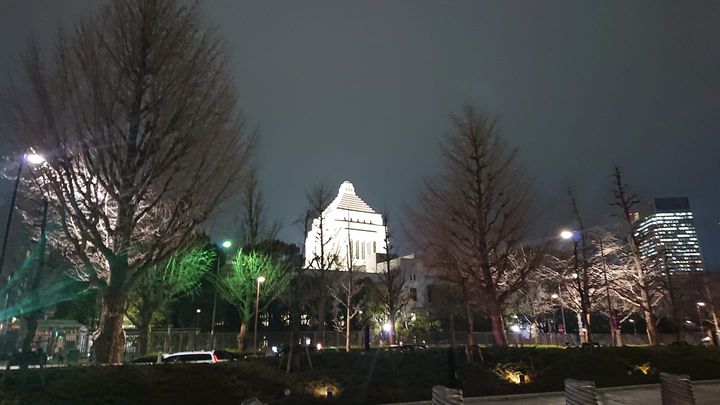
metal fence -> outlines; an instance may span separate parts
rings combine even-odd
[[[159,352],[166,353],[185,351],[217,349],[238,349],[237,332],[225,332],[212,334],[186,329],[153,330],[148,343],[148,352],[153,353]],[[578,345],[579,340],[578,335],[554,333],[533,336],[523,333],[507,332],[508,343],[514,345]],[[409,336],[398,336],[397,344],[452,345],[463,345],[468,343],[468,334],[459,332],[452,336],[443,332],[432,332]],[[314,346],[323,341],[325,347],[345,347],[345,338],[343,334],[333,331],[325,331],[323,337],[314,331],[303,331],[294,335],[294,343]],[[270,350],[273,346],[281,347],[291,343],[292,331],[258,331],[258,350],[265,351]],[[138,333],[127,332],[125,358],[133,358],[138,356]],[[472,334],[472,344],[491,345],[495,342],[491,332],[477,332]],[[624,345],[639,345],[648,344],[646,335],[623,334],[621,340]],[[603,345],[611,345],[611,334],[596,334],[592,335],[593,341]],[[703,336],[699,333],[684,333],[684,340],[690,344],[699,344]],[[363,346],[363,337],[361,331],[351,332],[351,346]],[[373,347],[387,345],[384,335],[373,335],[370,342]],[[670,344],[676,340],[675,334],[659,334],[660,344]],[[253,347],[253,333],[249,332],[246,338],[246,350],[251,351]]]
[[[217,349],[227,349],[234,350],[238,349],[237,333],[222,332],[213,334],[200,332],[196,330],[169,330],[151,332],[148,344],[148,353],[154,353],[158,352],[165,353],[187,351]],[[310,331],[305,331],[293,334],[289,331],[258,331],[258,351],[269,351],[273,346],[280,347],[291,344],[291,338],[296,344],[310,345],[314,346],[318,343],[324,341],[324,346],[335,347],[345,347],[345,335],[334,331],[326,331],[323,338],[318,332]],[[133,332],[127,332],[126,341],[125,358],[132,358],[138,356],[138,334]],[[362,331],[351,332],[351,345],[360,347],[363,343]],[[253,351],[254,341],[252,332],[246,336],[245,351]]]

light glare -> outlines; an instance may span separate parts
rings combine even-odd
[[[41,155],[34,153],[28,153],[25,157],[26,160],[30,163],[34,165],[38,165],[43,163],[47,160]]]

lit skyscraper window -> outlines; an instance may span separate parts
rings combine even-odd
[[[693,221],[693,215],[687,198],[655,198],[654,203],[654,212],[636,223],[635,236],[639,243],[639,249],[643,260],[649,260],[651,265],[656,266],[667,267],[672,271],[704,271],[703,261],[697,234]]]

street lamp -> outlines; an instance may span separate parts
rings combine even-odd
[[[260,285],[266,280],[264,276],[259,276],[257,279],[256,305],[255,312],[254,336],[254,351],[257,352],[257,341],[258,319],[259,305]]]
[[[41,155],[36,153],[29,152],[24,154],[20,160],[18,169],[14,184],[10,205],[8,209],[8,213],[2,245],[0,252],[0,275],[3,275],[3,268],[12,220],[14,212],[19,185],[25,161],[33,165],[39,165],[45,162],[45,158]],[[7,307],[9,298],[9,290],[6,294],[3,312],[7,311]],[[8,275],[8,284],[10,279]],[[7,332],[7,326],[5,330]]]
[[[214,291],[213,306],[211,320],[211,328],[212,344],[214,347],[214,331],[216,315],[217,299],[217,286],[215,286]],[[216,259],[216,282],[219,277],[220,263],[220,255]],[[222,248],[227,249],[232,246],[232,242],[230,240],[226,240],[221,243]]]
[[[589,284],[584,248],[585,246],[583,238],[583,253],[582,278],[579,274],[580,267],[578,251],[578,242],[579,236],[582,237],[581,233],[568,230],[561,230],[559,237],[565,240],[572,240],[573,244],[573,251],[574,271],[573,275],[577,284],[577,289],[580,294],[580,309],[581,314],[580,318],[583,325],[578,325],[580,341],[591,342],[589,300],[588,291],[589,293]]]
[[[551,297],[553,299],[559,299],[561,311],[562,323],[563,329],[563,333],[566,337],[566,343],[568,343],[567,340],[567,330],[565,317],[564,310],[564,303],[560,296],[561,292],[561,288],[562,287],[558,286],[558,294],[552,294]]]
[[[8,213],[2,247],[0,251],[0,274],[2,274],[4,261],[13,215],[20,181],[25,160],[32,165],[39,165],[45,162],[45,158],[41,155],[36,153],[25,153],[20,160],[17,174],[15,179],[14,186]]]
[[[700,308],[705,306],[706,304],[703,302],[697,302],[696,305],[698,316],[698,320],[701,332],[701,336],[705,337],[705,333],[703,324],[702,319],[701,312]]]
[[[632,324],[634,332],[634,335],[637,335],[637,331],[635,321],[634,319],[629,319],[628,321]]]

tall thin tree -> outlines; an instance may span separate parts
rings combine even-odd
[[[637,307],[645,320],[649,345],[658,345],[659,341],[656,323],[656,306],[660,294],[661,278],[647,266],[640,253],[639,244],[634,232],[635,228],[636,214],[634,210],[635,206],[641,202],[638,196],[631,191],[628,184],[624,181],[622,173],[619,167],[615,166],[613,170],[613,198],[609,205],[619,208],[618,216],[624,225],[625,238],[627,243],[629,261],[626,282],[619,284],[615,291],[621,298]]]
[[[491,320],[493,334],[496,344],[504,346],[507,342],[503,320],[503,309],[510,295],[523,285],[527,277],[538,265],[543,256],[541,250],[522,248],[529,229],[529,206],[531,199],[529,183],[515,163],[516,150],[509,148],[501,136],[495,122],[467,105],[460,116],[453,116],[453,132],[445,138],[442,148],[445,166],[442,174],[425,181],[420,197],[419,206],[412,212],[412,227],[422,250],[432,251],[438,248],[446,249],[458,265],[459,275],[466,277],[478,293]]]
[[[188,243],[196,226],[202,223],[243,177],[247,161],[255,143],[255,133],[247,131],[245,121],[237,109],[238,96],[234,89],[220,41],[202,25],[197,3],[174,0],[119,0],[105,3],[97,14],[79,21],[67,35],[61,31],[50,57],[46,59],[36,46],[31,46],[25,55],[23,87],[16,88],[5,102],[8,131],[19,150],[32,149],[44,155],[47,161],[35,171],[38,186],[28,186],[36,192],[48,191],[51,217],[59,219],[63,233],[47,236],[75,263],[79,276],[101,290],[102,304],[100,324],[94,343],[97,361],[116,364],[122,360],[124,344],[123,322],[129,290],[153,262],[157,263]]]

